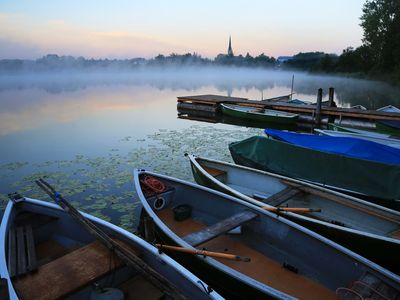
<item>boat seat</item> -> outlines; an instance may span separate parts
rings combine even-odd
[[[224,171],[219,169],[203,166],[202,166],[206,172],[210,174],[211,176],[215,177],[226,174],[226,171]]]
[[[123,264],[121,260],[113,255],[106,247],[99,242],[95,241],[39,267],[36,272],[14,280],[13,282],[20,299],[37,299],[46,300],[63,298],[95,281]]]
[[[343,291],[339,294],[342,295],[342,299],[359,300],[360,296],[364,299],[399,299],[400,293],[397,289],[389,285],[369,272],[367,272],[357,281],[353,282],[349,288],[339,288],[337,292]]]
[[[8,235],[8,269],[10,277],[18,276],[23,275],[32,271],[37,268],[37,263],[33,232],[32,227],[29,223],[28,225],[15,227],[10,229]]]
[[[194,247],[204,243],[237,227],[259,216],[255,213],[250,211],[243,211],[212,225],[209,226],[201,230],[187,235],[182,238],[189,244]]]
[[[276,193],[265,199],[261,199],[263,200],[261,201],[272,206],[278,206],[290,199],[304,192],[296,188],[292,187],[288,187]]]

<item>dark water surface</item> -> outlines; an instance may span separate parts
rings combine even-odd
[[[132,172],[134,168],[143,168],[185,179],[192,180],[189,163],[184,156],[184,152],[230,161],[228,143],[261,133],[261,129],[247,128],[223,124],[215,124],[177,119],[176,96],[206,94],[229,95],[254,99],[268,98],[290,93],[292,72],[230,69],[201,69],[186,70],[155,70],[131,73],[61,74],[51,74],[7,76],[0,76],[0,211],[5,207],[8,193],[17,191],[28,197],[49,200],[34,184],[34,180],[43,177],[51,183],[69,200],[83,210],[131,230],[136,228],[140,207],[132,185]],[[326,91],[332,86],[336,88],[335,100],[339,106],[348,107],[358,104],[374,109],[390,104],[400,106],[400,89],[382,83],[335,77],[314,76],[295,73],[294,98],[312,101],[316,100],[317,89],[321,87]]]

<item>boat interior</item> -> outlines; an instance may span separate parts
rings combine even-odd
[[[374,286],[378,289],[387,287],[383,281],[371,274],[361,266],[354,268],[354,263],[345,255],[338,258],[337,251],[329,248],[318,240],[287,226],[274,218],[266,217],[258,212],[218,195],[162,177],[153,177],[161,182],[164,187],[161,192],[149,189],[144,180],[149,175],[141,174],[140,179],[142,190],[148,203],[162,223],[187,243],[196,248],[250,257],[250,262],[239,261],[216,258],[218,262],[228,268],[224,271],[229,274],[234,270],[256,281],[294,297],[302,299],[338,299],[341,295],[340,287],[358,292],[359,288],[350,286],[355,280],[363,282],[364,277],[369,276],[374,278]],[[370,291],[363,291],[362,295],[371,296]]]
[[[344,198],[336,195],[306,186],[298,184],[289,180],[284,180],[280,178],[260,176],[256,173],[245,169],[235,168],[234,171],[227,165],[217,164],[206,160],[198,159],[197,161],[206,172],[225,185],[249,197],[275,207],[304,208],[311,208],[322,210],[317,212],[302,213],[310,218],[345,227],[359,230],[396,239],[400,239],[400,216],[374,209],[367,205],[349,201],[348,198]]]
[[[166,295],[135,270],[131,267],[126,266],[120,259],[101,243],[97,241],[80,225],[65,213],[61,211],[31,206],[32,209],[24,209],[28,205],[18,202],[15,214],[9,222],[8,236],[6,242],[7,266],[12,283],[19,299],[107,299],[137,299],[137,294],[142,299],[167,299]],[[128,244],[121,236],[116,235],[111,237],[124,247],[128,248],[141,258],[143,256],[140,249],[132,246],[132,242]]]

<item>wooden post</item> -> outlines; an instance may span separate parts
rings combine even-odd
[[[329,89],[329,107],[336,107],[336,105],[334,101],[334,89],[335,88],[331,87]]]
[[[322,98],[322,92],[323,92],[322,88],[319,88],[318,90],[317,101],[315,115],[315,121],[317,125],[320,125],[321,121],[321,116]]]
[[[294,73],[292,76],[291,91],[290,96],[290,100],[292,100],[293,91],[294,87]]]
[[[331,107],[336,107],[336,103],[334,101],[334,88],[332,87],[330,87],[329,90],[328,106]],[[335,119],[335,116],[329,116],[328,119],[328,123],[334,123]]]

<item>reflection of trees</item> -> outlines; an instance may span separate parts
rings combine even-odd
[[[202,88],[212,86],[225,95],[235,90],[243,90],[247,91],[254,89],[264,91],[280,87],[290,93],[292,72],[229,67],[200,67],[196,68],[154,68],[150,70],[146,70],[127,72],[115,72],[93,73],[88,72],[55,74],[50,73],[44,74],[0,76],[0,92],[35,88],[44,90],[50,93],[57,93],[72,92],[94,86],[113,86],[117,85],[140,86],[149,86],[161,90],[167,89],[193,91]],[[330,86],[335,88],[336,100],[339,106],[360,104],[373,109],[389,104],[400,106],[400,88],[379,82],[331,76],[321,76],[302,73],[295,73],[294,92],[314,99],[318,88],[323,88],[326,94]]]

